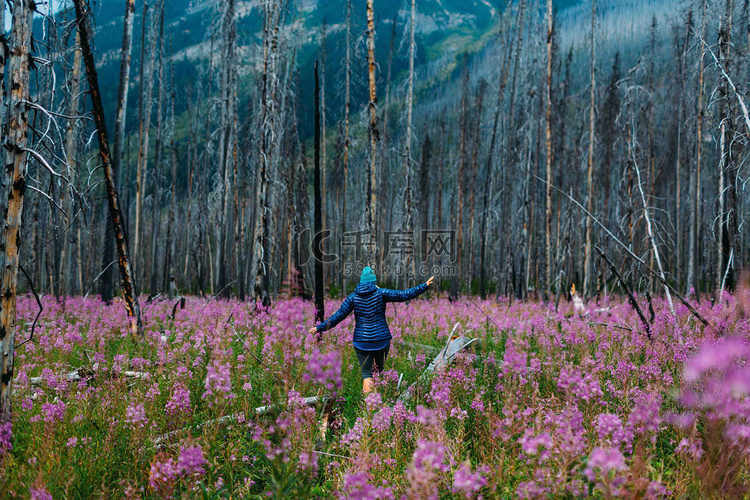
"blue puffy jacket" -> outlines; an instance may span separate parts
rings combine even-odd
[[[319,332],[325,331],[332,328],[342,321],[354,310],[355,316],[355,326],[353,338],[354,346],[361,350],[379,350],[388,345],[392,336],[385,318],[386,302],[403,302],[414,298],[427,290],[428,285],[424,283],[410,289],[402,291],[378,288],[374,282],[358,284],[355,291],[346,298],[339,309],[327,320],[316,327]]]

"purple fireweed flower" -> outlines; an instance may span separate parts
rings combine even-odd
[[[443,445],[439,443],[421,439],[417,441],[417,446],[413,456],[413,467],[420,470],[429,468],[437,471],[446,472],[449,466],[445,463],[447,448]]]
[[[447,449],[444,445],[436,442],[421,439],[417,441],[417,446],[413,454],[412,461],[412,466],[406,470],[405,475],[408,482],[407,498],[425,498],[438,500],[438,474],[447,472],[449,468],[445,461]]]
[[[42,403],[42,414],[44,421],[49,423],[53,422],[57,420],[61,421],[65,419],[64,418],[66,406],[64,402],[61,401],[57,403]]]
[[[189,412],[191,408],[190,401],[190,390],[180,383],[177,383],[174,388],[169,400],[165,406],[166,412],[171,415]]]
[[[522,447],[523,452],[528,455],[536,455],[540,453],[542,446],[544,450],[540,455],[540,461],[546,461],[550,456],[550,451],[553,447],[553,442],[552,438],[548,432],[543,432],[535,437],[533,429],[527,429],[527,430],[519,441]]]
[[[643,499],[650,500],[665,498],[671,498],[674,493],[667,489],[665,485],[658,481],[650,482],[646,493]]]
[[[373,416],[372,421],[372,426],[376,431],[383,432],[390,428],[393,411],[390,407],[384,406]]]
[[[683,373],[683,380],[686,382],[696,382],[702,375],[711,370],[726,370],[742,358],[747,358],[750,353],[750,348],[745,341],[738,338],[730,338],[728,339],[722,339],[714,344],[707,345],[701,349],[700,353],[686,362]]]
[[[385,486],[380,487],[376,487],[368,482],[373,478],[366,472],[357,472],[359,473],[347,474],[344,477],[344,484],[342,489],[339,494],[340,500],[392,500],[395,498],[391,489]]]
[[[640,395],[635,397],[635,404],[628,420],[628,425],[635,433],[642,434],[649,432],[654,433],[652,438],[655,439],[655,433],[658,431],[661,420],[660,411],[662,396],[657,393],[645,392]]]
[[[167,458],[163,461],[156,461],[151,464],[149,476],[149,484],[153,489],[158,490],[161,485],[171,482],[179,473],[176,464],[172,458]]]
[[[134,404],[127,407],[125,417],[125,423],[133,427],[143,427],[148,421],[145,414],[145,409],[143,404]]]
[[[315,350],[308,356],[307,371],[302,378],[307,382],[312,381],[324,385],[327,390],[333,392],[334,394],[342,388],[341,367],[341,357],[339,351],[332,351],[325,353]]]
[[[544,498],[548,497],[549,489],[539,484],[535,480],[519,483],[516,489],[516,495],[521,499]]]
[[[368,411],[372,411],[378,409],[382,404],[382,397],[380,393],[374,392],[369,392],[365,398],[365,403]]]
[[[12,450],[12,423],[10,421],[6,422],[0,423],[0,455],[8,451]]]
[[[631,451],[632,447],[633,433],[631,430],[625,428],[617,415],[608,413],[602,413],[596,417],[595,424],[600,442],[605,445],[619,448],[624,445],[627,451]]]
[[[700,460],[703,454],[702,444],[702,440],[699,438],[694,441],[685,438],[680,441],[674,452],[677,454],[681,454],[686,456],[690,459],[696,461]]]
[[[454,479],[452,487],[452,492],[458,494],[463,494],[468,500],[475,495],[487,484],[487,480],[484,476],[490,469],[486,466],[480,467],[472,474],[469,464],[465,463],[461,464],[454,474]]]
[[[182,448],[177,463],[177,470],[182,474],[192,475],[193,474],[205,474],[204,466],[208,463],[203,456],[203,452],[201,448],[197,446]]]
[[[35,486],[30,489],[30,496],[31,500],[53,500],[53,498],[49,491],[45,487],[41,486]]]
[[[607,476],[612,472],[616,473],[627,469],[622,453],[618,450],[614,448],[602,448],[598,447],[593,449],[589,456],[588,465],[584,472],[588,479],[593,482],[595,479],[595,470],[599,470],[602,475]]]
[[[215,361],[207,366],[207,374],[205,379],[203,399],[207,399],[217,393],[220,394],[227,394],[231,392],[231,378],[230,365],[227,363],[221,363]]]

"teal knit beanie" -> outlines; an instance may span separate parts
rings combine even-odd
[[[376,282],[377,280],[374,270],[370,267],[369,266],[364,268],[361,274],[360,283]]]

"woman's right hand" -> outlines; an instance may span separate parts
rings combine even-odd
[[[427,280],[426,284],[429,286],[431,286],[433,283],[435,278],[436,277],[432,276]]]
[[[308,330],[308,332],[311,334],[313,334],[317,332],[317,327],[313,327]]]

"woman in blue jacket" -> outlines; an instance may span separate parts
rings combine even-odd
[[[342,321],[353,311],[355,315],[355,326],[353,338],[353,345],[358,358],[362,373],[364,394],[369,393],[371,389],[373,364],[381,372],[384,368],[392,336],[385,318],[386,302],[403,302],[414,298],[426,291],[429,286],[434,282],[434,276],[429,278],[427,282],[404,291],[377,288],[375,271],[370,267],[365,267],[361,275],[360,282],[353,293],[346,298],[339,309],[327,320],[310,329],[309,333],[323,332],[332,328]]]

